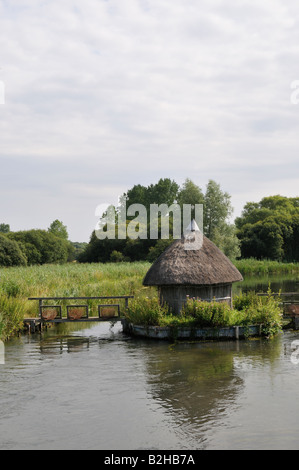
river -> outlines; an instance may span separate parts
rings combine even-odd
[[[120,324],[101,323],[83,326],[73,331],[57,328],[50,329],[41,335],[23,336],[5,343],[5,364],[0,366],[0,450],[45,450],[50,449],[77,450],[130,450],[147,449],[151,450],[240,449],[299,449],[299,407],[297,400],[299,385],[299,357],[295,341],[299,341],[299,331],[287,331],[272,340],[261,339],[225,342],[189,342],[173,344],[131,338],[123,334]],[[292,292],[296,286],[297,279],[284,279]],[[258,279],[259,285],[266,289],[268,280]]]

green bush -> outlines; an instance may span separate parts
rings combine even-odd
[[[16,241],[10,240],[7,236],[0,234],[0,266],[6,267],[19,266],[24,266],[27,264],[27,260],[19,245]]]
[[[28,231],[12,232],[7,235],[11,240],[19,243],[25,253],[29,265],[44,264],[59,263],[63,263],[67,262],[69,254],[70,244],[69,242],[51,233],[44,230],[30,230]]]
[[[201,301],[195,298],[188,298],[181,314],[187,318],[190,317],[194,319],[194,325],[201,327],[218,327],[233,326],[237,324],[234,322],[240,323],[242,315],[240,315],[227,304],[214,301],[211,302]]]
[[[269,287],[268,292],[266,296],[260,296],[252,292],[251,292],[234,297],[234,308],[244,313],[244,318],[242,324],[262,324],[264,334],[270,336],[278,332],[282,326],[282,310],[280,306],[280,302],[281,300],[279,296],[274,296]]]
[[[130,303],[126,316],[127,320],[132,323],[145,326],[158,326],[162,324],[163,320],[169,313],[167,307],[162,307],[159,303],[157,298],[150,298],[146,297],[137,299]]]
[[[147,298],[135,300],[131,305],[126,316],[127,320],[133,324],[146,326],[193,327],[203,328],[208,327],[212,327],[216,328],[234,326],[247,326],[253,324],[261,324],[263,334],[267,336],[272,336],[281,330],[282,322],[282,314],[278,299],[269,292],[264,298],[253,293],[243,294],[234,299],[234,309],[227,304],[214,301],[211,302],[201,301],[195,298],[188,298],[186,303],[180,315],[172,315],[167,306],[162,307],[157,298],[149,299]]]

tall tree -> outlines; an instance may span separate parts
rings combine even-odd
[[[0,233],[9,233],[10,231],[10,225],[2,223],[0,225]]]
[[[48,232],[53,234],[56,236],[61,238],[65,240],[68,240],[68,234],[67,227],[60,221],[56,219],[56,220],[52,222],[52,223],[48,229]]]
[[[233,209],[231,203],[231,196],[226,192],[222,191],[219,184],[212,180],[210,180],[207,186],[205,195],[204,216],[204,231],[206,236],[212,240],[213,240],[214,232],[221,224],[226,223],[228,219],[233,213]]]
[[[256,203],[250,202],[246,204],[240,217],[236,218],[237,234],[241,244],[241,253],[244,258],[252,257],[260,259],[271,259],[289,261],[299,261],[299,213],[298,198],[289,198],[278,195],[263,198],[260,202]]]

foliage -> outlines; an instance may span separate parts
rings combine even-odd
[[[113,208],[113,222],[116,221],[115,239],[108,238],[101,240],[97,238],[96,231],[92,233],[89,243],[84,251],[78,257],[78,262],[109,262],[113,260],[118,261],[118,257],[111,254],[115,251],[123,254],[124,258],[132,261],[147,260],[153,261],[159,256],[162,247],[166,247],[173,236],[173,215],[171,210],[167,216],[169,224],[169,236],[166,240],[161,237],[161,217],[158,222],[158,238],[153,240],[150,234],[150,204],[165,204],[168,208],[177,203],[182,209],[185,204],[204,204],[204,233],[222,249],[226,255],[233,259],[240,255],[239,241],[236,235],[234,226],[228,224],[227,221],[232,212],[232,208],[229,194],[222,191],[219,184],[212,180],[208,183],[205,194],[200,187],[187,178],[181,187],[169,178],[161,179],[157,183],[148,186],[136,185],[127,191],[120,200],[119,207]],[[141,204],[145,207],[148,216],[147,227],[145,227],[146,239],[140,237],[135,240],[129,237],[123,240],[118,238],[118,217],[124,208],[125,201],[127,209],[134,204]],[[127,225],[135,219],[133,215],[127,216]],[[182,231],[184,230],[182,216]],[[194,217],[194,209],[191,216]]]
[[[168,240],[159,239],[154,247],[150,247],[149,252],[147,258],[148,261],[153,262],[158,258],[173,241],[172,237]]]
[[[20,319],[38,316],[38,303],[33,301],[28,301],[28,297],[60,297],[85,296],[89,297],[102,296],[135,295],[139,297],[143,295],[144,289],[142,285],[142,280],[150,266],[150,263],[138,263],[76,264],[72,263],[61,265],[50,265],[4,268],[0,269],[0,308],[0,328],[3,332],[3,337],[8,338],[21,329],[24,324],[20,324]],[[90,301],[89,305],[92,314],[96,316],[98,301]],[[156,295],[155,290],[146,289],[147,295]],[[65,314],[66,301],[61,301],[56,305],[62,305]],[[124,307],[124,301],[122,301],[121,311]]]
[[[0,233],[9,233],[10,231],[10,225],[3,223],[1,223],[0,226]]]
[[[24,316],[23,312],[24,302],[21,300],[10,297],[0,294],[0,340],[4,341],[20,331],[23,325],[23,320]]]
[[[267,296],[259,296],[252,292],[244,294],[244,293],[234,298],[234,307],[237,311],[244,312],[245,316],[242,324],[262,324],[263,328],[263,333],[268,336],[271,336],[277,333],[282,327],[282,311],[280,305],[281,298],[273,295],[269,287]]]
[[[157,298],[147,298],[140,298],[131,302],[128,310],[126,313],[126,317],[128,321],[134,324],[146,326],[157,326],[162,324],[164,319],[168,314],[168,308],[160,305]]]
[[[194,205],[197,204],[204,204],[204,195],[201,188],[193,183],[188,177],[183,184],[179,192],[177,197],[177,201],[181,208],[183,208],[183,205],[186,204]],[[192,209],[191,218],[195,218],[195,211],[193,210]]]
[[[235,316],[233,311],[228,304],[214,301],[211,302],[201,301],[195,298],[188,298],[181,314],[186,317],[192,317],[194,320],[194,325],[201,327],[220,327],[231,326],[235,325]]]
[[[231,216],[233,210],[230,199],[231,199],[230,195],[226,192],[222,191],[219,184],[212,180],[210,180],[207,186],[205,195],[204,200],[204,232],[207,237],[213,241],[215,229],[218,228],[225,223],[227,219]]]
[[[195,327],[202,328],[211,327],[216,328],[234,326],[248,326],[254,324],[261,324],[263,334],[267,336],[272,336],[281,330],[282,324],[282,313],[279,304],[279,299],[275,299],[270,291],[267,296],[263,297],[256,295],[255,293],[243,294],[234,299],[234,309],[227,304],[214,301],[211,302],[201,301],[195,298],[188,298],[186,303],[180,315],[176,316],[170,312],[166,305],[161,307],[157,298],[144,298],[138,299],[132,304],[126,316],[127,320],[133,324],[147,326]]]
[[[235,260],[234,263],[237,268],[243,275],[256,274],[276,274],[295,273],[299,272],[299,263],[285,263],[277,261],[269,260],[258,260],[254,258],[249,258],[247,259],[243,259]]]
[[[120,252],[116,250],[115,250],[111,253],[110,257],[110,261],[113,262],[122,262],[126,261],[126,259],[124,255]]]
[[[11,241],[12,240],[18,243],[26,257],[28,265],[58,263],[64,263],[68,260],[69,252],[69,242],[46,231],[42,230],[30,230],[28,231],[12,232],[7,235]]]
[[[241,243],[241,255],[244,259],[253,257],[260,260],[267,259],[292,262],[293,261],[299,261],[299,198],[289,198],[277,195],[278,196],[265,197],[258,203],[249,202],[245,206],[241,216],[236,219],[237,235]]]
[[[0,266],[4,266],[8,267],[13,266],[21,266],[27,264],[27,260],[18,243],[14,241],[9,239],[7,236],[0,234]]]
[[[166,308],[161,308],[158,302],[158,297],[156,288],[143,288],[142,281],[151,264],[147,262],[139,262],[131,263],[121,262],[123,263],[87,264],[74,263],[61,265],[25,266],[0,269],[0,276],[1,280],[0,287],[1,311],[0,328],[5,323],[4,336],[8,338],[11,333],[17,332],[20,326],[20,318],[36,317],[38,313],[38,302],[28,301],[28,297],[59,297],[86,296],[91,297],[100,295],[105,296],[132,295],[136,297],[129,302],[131,317],[137,322],[138,311],[143,312],[143,317],[146,324],[154,323],[157,319],[160,325],[192,325],[195,321],[194,316],[190,315],[175,316],[170,314]],[[229,321],[234,325],[240,321],[245,322],[244,312],[253,303],[246,301],[249,294],[236,297]],[[227,320],[227,307],[219,303],[215,308],[219,310],[216,316],[218,323],[221,316],[221,309],[224,309],[223,317]],[[272,304],[263,299],[267,306],[259,308],[259,315],[267,314],[269,305],[276,308],[276,301]],[[90,306],[92,313],[97,315],[97,301],[91,301]],[[123,311],[124,301],[120,309]],[[65,308],[65,302],[60,304]],[[211,303],[206,307],[211,309]],[[133,305],[138,307],[133,309]]]
[[[230,224],[224,223],[219,223],[217,227],[214,228],[213,233],[213,241],[220,250],[230,259],[234,260],[240,257],[241,253],[240,246],[240,242],[236,235],[236,230],[235,226]]]
[[[53,234],[56,236],[61,238],[65,240],[68,240],[68,234],[67,227],[61,221],[57,220],[54,220],[48,229],[48,232]]]

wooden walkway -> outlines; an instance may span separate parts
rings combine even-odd
[[[122,319],[120,301],[125,301],[125,311],[128,307],[129,300],[135,297],[127,294],[127,296],[109,296],[87,297],[39,297],[29,298],[30,301],[37,301],[38,303],[39,316],[35,318],[25,318],[24,323],[28,328],[30,333],[34,333],[37,329],[41,331],[43,326],[49,323],[55,324],[68,323],[89,322],[118,321]],[[98,311],[98,316],[89,316],[89,307],[86,301],[93,301],[91,300],[108,301],[114,300],[116,303],[100,303],[97,305]],[[66,305],[66,315],[63,315],[63,307],[56,301],[71,301],[71,305]],[[81,304],[73,303],[79,301],[84,301],[84,304],[80,303]],[[52,305],[47,304],[50,301],[55,301]]]

